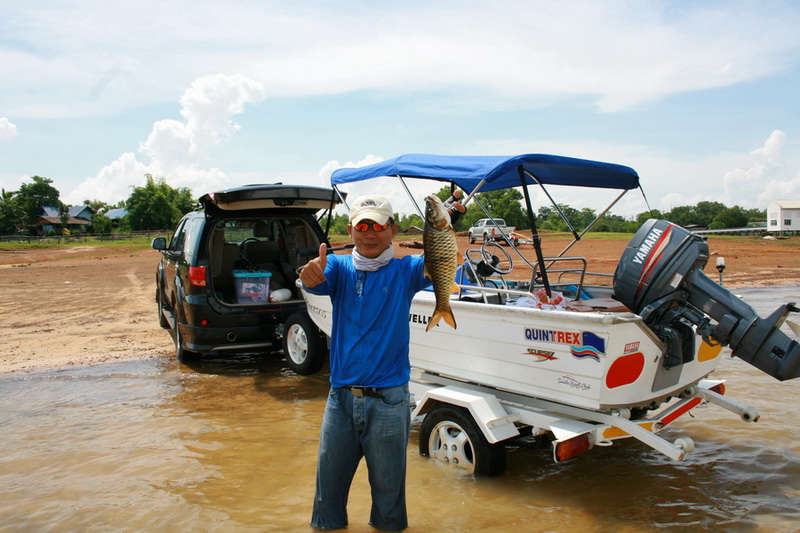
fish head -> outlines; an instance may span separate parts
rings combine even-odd
[[[425,222],[440,231],[451,226],[451,222],[449,214],[442,201],[437,195],[430,195],[425,198],[426,205],[425,210]]]

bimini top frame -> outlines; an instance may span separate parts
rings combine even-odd
[[[543,189],[570,228],[573,227],[555,203],[544,186],[553,185],[613,189],[623,191],[609,207],[600,214],[590,227],[601,217],[629,190],[640,187],[638,174],[632,168],[621,165],[546,154],[528,154],[513,156],[457,156],[422,154],[408,154],[364,167],[338,169],[331,175],[331,183],[338,192],[338,185],[389,176],[404,178],[415,178],[446,182],[456,185],[468,193],[464,203],[468,203],[477,192],[485,192],[521,186],[523,190],[534,242],[541,271],[545,272],[535,218],[526,185],[538,185]],[[561,255],[582,237],[573,229],[574,242],[562,251]],[[549,294],[549,287],[544,273],[544,283]]]
[[[575,186],[629,190],[639,187],[639,177],[633,169],[622,165],[544,154],[529,154],[514,156],[448,156],[424,154],[407,154],[365,167],[337,169],[332,175],[330,184],[337,185],[386,176],[413,177],[454,183],[471,195],[478,188],[483,192],[520,186],[519,166],[526,172],[526,184]]]

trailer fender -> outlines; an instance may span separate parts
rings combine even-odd
[[[491,394],[486,394],[456,387],[446,386],[428,390],[418,402],[416,407],[412,414],[412,419],[425,414],[438,404],[443,403],[461,407],[467,409],[489,443],[493,444],[520,435],[514,423],[520,416],[516,413],[508,414],[497,398]]]

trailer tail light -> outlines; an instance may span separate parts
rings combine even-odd
[[[590,440],[588,434],[583,434],[555,443],[554,456],[556,462],[561,462],[575,457],[589,450],[591,446]]]
[[[204,287],[207,285],[206,276],[206,267],[202,266],[197,267],[189,267],[189,280],[191,285],[199,287]]]
[[[726,390],[724,384],[725,383],[719,383],[715,385],[708,389],[720,395],[725,395]]]

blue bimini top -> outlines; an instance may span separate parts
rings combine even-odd
[[[639,187],[639,176],[632,168],[616,164],[545,154],[529,154],[513,156],[456,156],[421,154],[407,154],[365,167],[337,169],[331,176],[331,185],[337,185],[386,176],[409,177],[454,183],[470,194],[480,183],[485,182],[479,189],[483,192],[521,186],[520,169],[524,170],[525,184],[558,185],[628,190]]]

